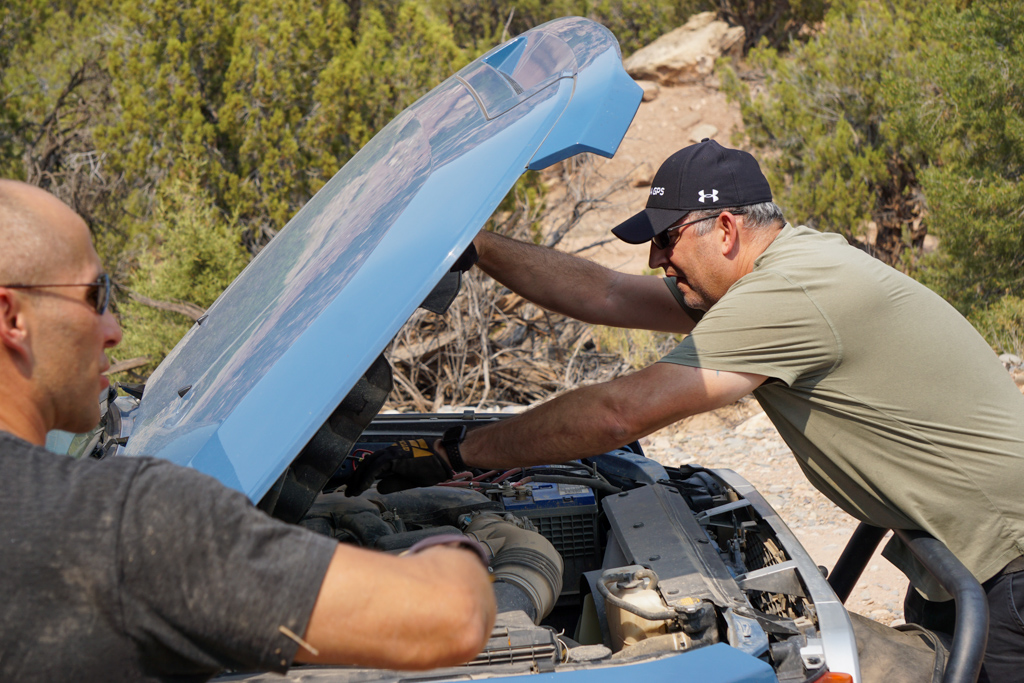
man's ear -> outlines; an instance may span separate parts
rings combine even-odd
[[[12,355],[19,356],[26,360],[30,357],[30,352],[26,310],[19,298],[12,290],[0,286],[0,345],[4,346]]]
[[[723,255],[728,256],[734,255],[739,245],[739,222],[736,216],[729,212],[725,212],[720,215],[716,221],[716,227],[720,232],[719,236],[720,246]]]

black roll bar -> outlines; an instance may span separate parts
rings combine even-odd
[[[828,577],[828,581],[833,590],[842,602],[846,602],[874,552],[888,530],[861,522],[853,533],[845,548]]]
[[[986,594],[977,580],[943,543],[923,531],[893,530],[916,558],[954,599],[956,606],[955,631],[942,683],[976,683],[984,657],[988,634],[988,607]],[[861,522],[851,537],[828,580],[838,597],[845,602],[871,557],[887,530]]]

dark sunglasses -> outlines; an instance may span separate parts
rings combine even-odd
[[[651,240],[656,247],[661,250],[667,249],[674,244],[675,240],[670,238],[670,234],[689,226],[707,220],[716,219],[723,214],[719,213],[682,224],[669,227],[664,231],[654,236]],[[745,212],[739,211],[729,211],[735,215],[741,215]]]
[[[12,289],[29,289],[59,287],[89,287],[85,301],[93,307],[100,316],[107,311],[110,300],[111,286],[111,281],[107,273],[102,273],[95,282],[77,284],[41,284],[29,285],[17,284],[0,286]]]

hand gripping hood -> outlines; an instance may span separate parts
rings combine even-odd
[[[615,152],[641,100],[641,90],[623,71],[617,41],[604,27],[582,18],[568,18],[550,22],[518,36],[470,64],[400,114],[362,149],[310,200],[211,306],[206,317],[188,332],[149,380],[126,450],[127,455],[153,455],[203,471],[258,501],[284,472],[464,250],[526,168],[541,168],[585,150],[609,157]]]

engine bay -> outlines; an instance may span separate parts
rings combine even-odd
[[[763,670],[735,680],[817,681],[829,671],[857,671],[857,646],[850,617],[816,565],[764,498],[735,472],[691,466],[668,468],[643,456],[639,443],[563,465],[463,472],[438,486],[381,494],[373,487],[357,497],[345,497],[345,482],[365,455],[402,439],[436,439],[453,426],[475,427],[510,416],[471,412],[437,414],[377,414],[391,389],[391,369],[383,358],[377,360],[256,505],[270,515],[345,543],[397,554],[437,534],[466,534],[489,549],[499,614],[487,647],[468,665],[437,671],[430,678],[494,677],[653,663],[682,654],[689,668],[701,661],[712,670],[759,665]],[[131,432],[137,396],[116,396],[97,431],[77,437],[69,451],[78,458],[120,455]],[[288,679],[338,681],[409,680],[407,673],[345,667],[294,666]],[[234,672],[222,680],[271,680],[270,675]]]
[[[469,667],[499,667],[503,676],[514,671],[544,672],[585,663],[626,661],[688,651],[722,642],[771,664],[780,681],[814,681],[826,670],[818,614],[798,564],[755,504],[716,472],[697,467],[664,468],[640,454],[639,445],[562,465],[460,473],[441,485],[386,494],[371,489],[356,497],[345,497],[343,481],[363,456],[400,438],[436,438],[453,423],[479,424],[502,416],[467,413],[463,415],[383,415],[372,423],[298,523],[343,542],[397,554],[434,534],[464,533],[482,542],[491,552],[499,616],[489,644]]]

